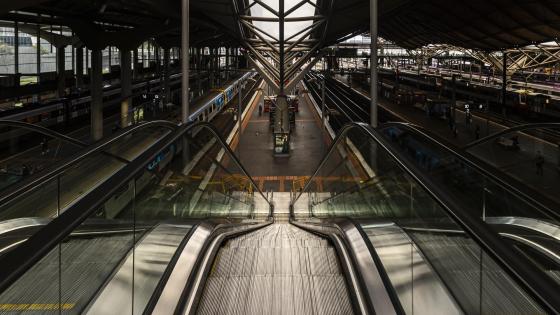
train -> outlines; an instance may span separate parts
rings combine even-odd
[[[422,92],[428,94],[431,99],[438,98],[452,98],[453,87],[446,78],[436,75],[424,74],[418,75],[399,71],[398,78],[399,86],[395,83],[397,75],[393,71],[383,70],[380,74],[379,86],[380,94],[384,97],[396,100],[405,96],[404,94],[414,94],[416,99],[422,98]],[[529,121],[547,121],[560,118],[560,97],[553,94],[545,94],[528,87],[522,87],[516,83],[512,83],[506,94],[506,101],[507,111],[521,116]],[[473,82],[463,79],[456,80],[455,91],[457,99],[470,102],[474,105],[482,105],[497,112],[501,112],[502,92],[499,87]],[[366,76],[355,73],[354,76],[358,82],[367,84]],[[403,103],[414,104],[414,101],[403,101]]]
[[[210,121],[220,112],[222,108],[230,102],[238,92],[240,86],[244,84],[244,82],[250,79],[254,79],[257,75],[257,72],[248,72],[244,74],[244,75],[237,79],[230,85],[224,89],[219,90],[219,93],[214,97],[209,100],[198,109],[189,116],[189,121],[193,122],[198,121]]]
[[[89,113],[89,103],[91,100],[91,96],[87,96],[66,100],[55,100],[38,108],[31,109],[3,116],[0,115],[0,119],[20,121],[37,124],[51,128],[62,125],[66,122],[81,118],[86,118]],[[190,122],[201,121],[210,121],[220,112],[223,107],[229,103],[237,93],[240,85],[249,78],[254,78],[257,74],[253,72],[247,72],[227,87],[208,100],[188,117]],[[7,158],[14,151],[19,151],[26,150],[39,144],[42,139],[37,139],[34,133],[21,128],[16,129],[0,125],[0,151],[8,155],[1,155],[0,157]],[[103,94],[105,111],[113,105],[116,112],[120,103],[120,88],[107,88]],[[158,79],[140,83],[134,85],[134,93],[138,93],[137,97],[142,98],[148,93],[153,93],[159,91]],[[180,75],[174,75],[172,78],[176,85],[180,85]],[[13,143],[13,139],[17,139],[17,148],[12,148]]]
[[[25,107],[8,110],[0,112],[0,119],[4,120],[21,121],[29,123],[38,124],[45,127],[52,127],[88,114],[91,101],[91,96],[77,96],[50,100],[40,104],[32,104]],[[140,101],[143,95],[154,93],[160,91],[160,77],[146,81],[137,83],[132,86],[133,103]],[[120,85],[108,85],[103,88],[103,106],[105,110],[119,104],[121,100],[121,90]],[[180,84],[181,74],[173,74],[170,79],[170,87]]]

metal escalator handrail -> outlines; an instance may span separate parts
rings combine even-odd
[[[532,262],[524,256],[510,250],[510,248],[496,232],[489,227],[479,218],[473,216],[462,210],[461,203],[441,190],[431,178],[406,158],[401,152],[394,148],[379,132],[367,124],[354,122],[344,126],[334,140],[329,150],[301,192],[290,204],[290,215],[294,219],[294,205],[304,192],[308,190],[316,177],[334,153],[339,144],[345,139],[350,130],[359,130],[379,145],[381,149],[385,150],[401,169],[425,190],[428,194],[469,236],[511,276],[513,280],[523,288],[537,301],[551,312],[560,314],[560,301],[557,297],[558,285],[553,279],[541,272],[536,270]]]
[[[0,120],[0,126],[4,126],[21,128],[26,129],[37,132],[50,137],[59,139],[81,147],[86,147],[87,143],[81,141],[47,128],[39,125],[27,123],[19,121],[5,120]]]
[[[461,148],[466,150],[486,142],[492,141],[506,134],[514,132],[535,129],[560,129],[560,123],[536,123],[532,124],[525,124],[513,127],[508,128],[506,129],[492,134],[477,140],[469,143]]]
[[[269,206],[270,211],[269,213],[269,217],[273,216],[272,209],[273,207],[270,201],[264,194],[252,177],[245,168],[227,143],[213,125],[209,123],[205,122],[196,122],[185,127],[186,129],[180,133],[182,134],[173,137],[176,141],[187,132],[191,129],[196,128],[202,128],[206,129],[211,132],[218,141],[220,145],[225,152],[234,162],[234,163],[249,180],[254,189],[260,194],[262,198],[266,201]]]
[[[37,188],[60,175],[80,161],[90,156],[100,152],[121,139],[135,132],[145,129],[155,127],[160,127],[167,128],[173,131],[179,127],[175,124],[168,121],[161,121],[152,121],[140,124],[130,128],[123,130],[112,137],[103,140],[88,147],[83,151],[58,164],[56,167],[28,181],[24,182],[20,185],[16,185],[7,189],[6,192],[0,195],[0,209],[4,207],[6,203],[15,201],[15,200],[23,197],[32,192]],[[109,155],[122,161],[131,162],[118,157],[111,154]]]
[[[423,128],[414,124],[398,122],[384,123],[380,128],[394,126],[403,127],[423,137],[432,143],[436,144],[453,156],[460,159],[464,163],[484,176],[487,177],[498,184],[509,192],[525,201],[532,206],[537,208],[541,211],[555,220],[560,222],[560,212],[555,208],[556,202],[547,199],[548,203],[555,203],[548,205],[538,198],[526,193],[523,188],[500,176],[497,171],[474,161],[479,159],[464,150],[454,148],[437,139]],[[560,124],[555,124],[559,126],[560,128]]]
[[[0,126],[16,127],[29,130],[40,133],[47,136],[71,143],[72,144],[84,148],[90,144],[60,133],[42,126],[18,121],[4,120],[0,120]],[[109,152],[105,152],[105,154],[125,162],[129,162],[118,155],[113,154]],[[118,134],[112,137],[118,137]]]
[[[146,164],[155,159],[161,151],[183,138],[190,131],[196,128],[203,128],[208,130],[215,136],[227,155],[239,168],[243,174],[249,178],[254,188],[267,201],[270,211],[268,216],[272,216],[272,204],[265,196],[231,150],[215,128],[209,123],[200,122],[181,126],[172,134],[146,150],[137,158],[118,171],[111,177],[75,203],[67,210],[21,244],[9,252],[0,257],[0,294],[8,288],[18,279],[68,236],[83,222],[99,209],[107,200],[137,176],[139,172],[144,172]]]

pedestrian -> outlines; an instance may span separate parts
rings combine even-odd
[[[476,125],[475,130],[475,139],[478,140],[479,140],[480,136],[480,126],[478,125]]]
[[[263,109],[262,104],[259,104],[258,110],[259,116],[262,116]]]
[[[558,142],[557,145],[557,169],[560,173],[560,142]]]
[[[458,136],[458,130],[456,124],[454,124],[453,127],[453,134],[454,138],[457,138]]]
[[[22,176],[25,176],[30,175],[31,172],[29,167],[25,164],[23,164],[21,168],[21,172]]]
[[[519,140],[518,135],[515,135],[511,137],[512,143],[512,147],[517,150],[520,149],[519,146]]]
[[[44,137],[41,143],[41,147],[42,153],[41,153],[43,156],[49,153],[48,139],[45,137]]]
[[[535,159],[536,169],[536,174],[542,176],[543,176],[544,172],[544,168],[543,170],[545,160],[541,152],[542,151],[537,151],[537,154]]]

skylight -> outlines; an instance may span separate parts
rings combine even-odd
[[[306,21],[302,22],[285,22],[284,27],[284,37],[288,38],[293,35],[312,24],[312,21]],[[276,22],[271,22],[253,21],[254,25],[271,35],[278,38],[279,34],[279,24]],[[302,1],[300,0],[262,0],[262,2],[270,7],[274,10],[278,11],[280,1],[284,1],[284,11],[286,12]],[[313,16],[315,13],[315,7],[307,2],[288,16],[291,17],[296,17]],[[257,3],[251,9],[251,15],[258,17],[275,17],[275,15]],[[314,3],[317,1],[313,0],[310,2]],[[301,35],[294,38],[298,39]]]

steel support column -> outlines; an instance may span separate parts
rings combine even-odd
[[[181,42],[182,64],[182,82],[181,119],[183,123],[187,123],[189,115],[189,69],[190,65],[189,46],[189,21],[190,17],[189,6],[189,0],[182,0],[182,23]]]
[[[139,60],[138,51],[138,47],[136,47],[133,51],[133,79],[135,79],[138,77],[139,71]]]
[[[130,121],[129,116],[129,112],[131,107],[133,106],[132,101],[132,86],[131,51],[127,49],[119,48],[120,55],[121,77],[121,123],[121,127],[124,128],[128,126]]]
[[[324,143],[325,131],[326,118],[325,105],[325,83],[326,79],[325,78],[325,74],[323,74],[321,85],[321,121],[321,137],[322,135],[321,143]],[[325,154],[326,152],[326,146],[322,146],[325,147]]]
[[[506,104],[507,84],[507,52],[503,51],[502,78],[502,82],[501,97],[502,113],[505,118],[507,114],[506,108]]]
[[[285,52],[284,31],[284,25],[285,15],[284,4],[284,0],[279,0],[279,8],[278,12],[279,20],[279,74],[279,83],[280,95],[286,95],[284,90],[286,78],[285,77],[285,71],[284,56]]]
[[[19,58],[19,45],[20,47],[19,40],[19,24],[16,20],[16,22],[14,22],[14,64],[15,82],[15,86],[18,87],[20,86],[20,76],[19,63],[20,65]]]
[[[239,160],[241,158],[240,155],[241,149],[240,151],[240,146],[242,127],[242,108],[243,86],[241,81],[239,85],[238,100],[238,112],[237,116],[238,124],[238,142],[237,146],[238,150],[237,151]]]
[[[38,87],[37,92],[37,101],[40,102],[41,100],[41,84],[44,82],[41,82],[41,25],[37,23],[37,48],[35,52],[36,56],[37,63],[37,83]]]
[[[226,64],[225,63],[226,71],[226,81],[229,81],[229,77],[230,65],[229,61],[230,55],[230,49],[228,46],[226,49],[226,58],[225,56]]]
[[[56,47],[57,69],[57,94],[59,98],[63,98],[65,95],[65,88],[66,78],[65,73],[66,75],[65,66],[65,47],[67,46],[60,46]]]
[[[164,89],[165,93],[164,96],[165,102],[164,106],[172,102],[171,96],[170,83],[170,49],[165,47],[164,52]]]
[[[378,98],[377,88],[378,68],[377,69],[378,61],[377,43],[378,31],[378,0],[370,0],[370,34],[371,38],[370,49],[370,95],[371,99],[370,114],[370,123],[372,127],[376,128],[378,125],[378,110],[377,106]]]
[[[84,62],[84,50],[83,46],[80,46],[76,48],[76,69],[75,73],[76,79],[76,88],[80,88],[83,86],[83,82]]]
[[[214,88],[215,80],[215,72],[214,53],[214,49],[210,47],[209,48],[209,64],[208,62],[209,69],[209,73],[210,83],[209,87],[210,89]]]
[[[91,78],[90,82],[91,100],[91,133],[93,141],[99,141],[103,136],[103,96],[102,89],[103,91],[102,68],[102,49],[96,48],[91,51]]]

